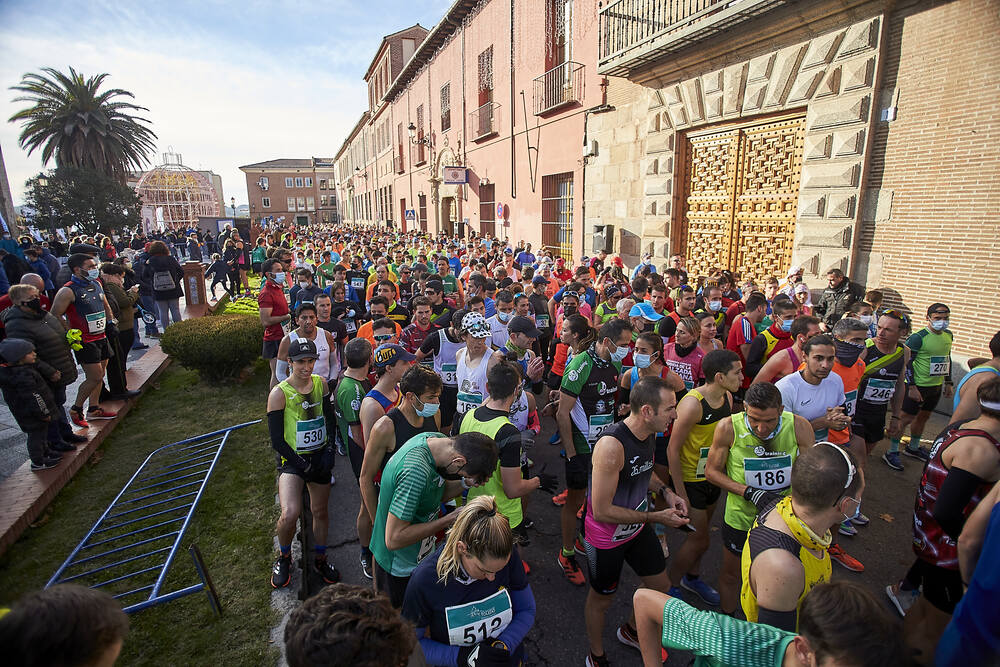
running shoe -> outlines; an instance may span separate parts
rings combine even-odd
[[[371,556],[362,553],[360,557],[360,562],[363,574],[363,576],[370,580],[373,579],[372,570]]]
[[[89,428],[90,424],[85,419],[82,411],[71,407],[69,410],[69,413],[72,423],[77,426],[83,428]]]
[[[560,552],[558,555],[558,565],[562,568],[564,575],[569,582],[580,587],[585,584],[585,578],[579,566],[576,561],[575,556],[566,557]]]
[[[919,589],[906,590],[902,589],[899,583],[886,586],[885,591],[887,596],[900,616],[904,617],[908,611],[916,601],[920,594]]]
[[[62,435],[62,439],[66,442],[73,444],[80,444],[88,442],[89,440],[87,437],[78,435],[74,433],[70,432],[70,433]]]
[[[88,409],[87,416],[88,419],[105,420],[110,420],[115,418],[119,415],[117,412],[105,410],[101,407]]]
[[[291,555],[286,556],[279,556],[273,566],[270,580],[273,588],[282,588],[289,585],[291,577]]]
[[[828,549],[829,554],[833,560],[843,567],[854,572],[863,572],[865,568],[863,564],[855,558],[846,553],[839,544],[833,544]]]
[[[839,534],[851,537],[855,536],[858,532],[853,523],[849,520],[845,520],[840,523],[838,530]]]
[[[331,565],[324,557],[315,559],[315,566],[317,571],[320,575],[325,583],[330,584],[338,583],[341,579],[341,575],[334,565]]]
[[[586,667],[611,667],[606,655],[596,656],[589,652],[585,663]]]
[[[623,644],[640,651],[640,645],[636,630],[632,628],[626,623],[618,627],[616,634],[619,641]],[[667,651],[661,647],[661,652],[662,662],[666,662],[668,657]]]
[[[583,517],[584,505],[581,505],[576,514],[577,519],[582,519]]]
[[[881,458],[886,465],[892,469],[898,471],[903,471],[904,467],[901,461],[899,452],[885,452]]]
[[[345,447],[343,443],[339,442],[338,441],[337,447],[337,451],[338,455],[342,456],[346,456],[347,452]]]
[[[672,586],[668,591],[668,595],[678,599],[683,600],[683,590],[677,586]]]
[[[50,469],[56,467],[61,462],[61,458],[57,457],[45,457],[39,463],[33,462],[30,465],[30,471],[35,472]]]
[[[912,449],[907,446],[902,449],[902,453],[905,455],[918,460],[926,462],[930,457],[930,453],[927,448],[919,447]]]
[[[553,504],[560,507],[565,505],[568,493],[568,489],[564,489],[563,491],[553,496],[551,500]]]
[[[60,441],[58,442],[51,442],[47,443],[48,447],[51,451],[63,453],[64,452],[70,452],[76,450],[76,446],[68,442]]]
[[[578,535],[575,540],[574,545],[574,549],[576,553],[585,556],[586,554],[585,545],[584,547],[583,541],[580,535]]]
[[[699,597],[707,604],[711,606],[717,606],[720,602],[720,595],[716,590],[699,578],[691,580],[685,574],[680,581],[680,586],[684,589],[696,594]]]
[[[559,445],[561,442],[561,438],[560,434],[558,430],[557,430],[550,439],[549,444],[552,445]]]
[[[861,526],[863,527],[869,525],[870,521],[869,517],[859,512],[857,516],[852,518],[851,521],[855,526]]]

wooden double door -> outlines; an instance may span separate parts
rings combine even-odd
[[[791,262],[801,172],[805,115],[794,115],[755,123],[703,129],[686,133],[683,144],[683,187],[682,216],[674,245],[685,255],[688,272],[694,276],[707,276],[714,269],[726,269],[759,281],[772,274],[782,280]]]

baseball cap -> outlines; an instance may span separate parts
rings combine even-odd
[[[629,312],[629,317],[641,317],[650,321],[657,321],[663,318],[664,316],[657,313],[649,303],[643,302],[633,305]]]
[[[537,338],[541,336],[542,332],[538,330],[533,321],[529,318],[525,316],[514,316],[508,324],[508,332],[513,333],[521,333],[533,338]]]
[[[93,245],[85,243],[78,243],[70,245],[70,254],[81,254],[96,255],[100,253],[100,249]]]
[[[797,265],[793,265],[788,269],[787,276],[790,277],[796,275],[801,272],[803,272],[803,268]]]
[[[384,344],[377,347],[373,354],[374,363],[376,367],[385,367],[399,361],[415,361],[415,356],[398,344]]]
[[[412,269],[414,273],[424,272],[428,272],[428,268],[426,264],[419,262],[413,264]]]
[[[610,284],[604,287],[604,294],[606,298],[609,298],[616,295],[621,295],[622,291],[620,287],[616,284]]]
[[[589,264],[590,258],[585,255],[580,257],[580,263],[585,265]]]
[[[317,348],[314,342],[303,338],[300,338],[290,343],[289,352],[289,360],[296,361],[309,358],[314,359],[318,359],[318,355]]]
[[[471,335],[476,338],[489,338],[492,334],[490,328],[482,314],[472,312],[465,315],[462,321],[462,328],[464,332]]]
[[[436,280],[430,280],[425,283],[425,290],[430,289],[436,292],[443,292],[443,282]]]
[[[614,265],[620,268],[623,268],[623,261],[621,257],[616,256],[613,260]]]
[[[14,363],[19,361],[35,349],[33,343],[29,340],[18,338],[8,338],[0,342],[0,358],[9,363]]]
[[[533,277],[532,284],[537,285],[544,285],[549,282],[544,276],[538,275]]]
[[[511,248],[507,248],[504,250],[504,254],[513,254],[513,250]]]

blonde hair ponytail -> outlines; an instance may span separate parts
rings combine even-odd
[[[499,512],[495,499],[492,495],[476,496],[458,511],[458,515],[448,532],[446,542],[436,566],[439,582],[444,583],[448,577],[459,574],[461,560],[457,546],[460,541],[466,545],[468,555],[481,561],[488,559],[507,559],[513,550],[513,534],[506,516]]]

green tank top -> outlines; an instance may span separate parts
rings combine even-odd
[[[794,426],[794,414],[786,410],[782,413],[777,434],[769,441],[762,441],[746,425],[745,411],[731,416],[734,429],[734,441],[730,450],[726,466],[726,473],[734,481],[785,495],[790,493],[791,469],[798,452]],[[725,522],[737,530],[749,530],[757,514],[756,506],[739,496],[729,492],[724,517]]]
[[[523,521],[523,513],[520,498],[510,499],[504,494],[499,461],[495,471],[484,485],[469,489],[468,496],[469,500],[481,495],[494,495],[499,512],[508,518],[511,528],[517,527]],[[459,431],[463,433],[475,432],[484,434],[495,441],[497,433],[504,425],[513,423],[506,417],[497,417],[485,422],[474,419],[475,411],[469,411],[462,419]]]
[[[313,386],[309,394],[303,394],[289,384],[287,379],[278,384],[285,396],[284,423],[284,437],[287,444],[298,454],[308,454],[324,448],[327,441],[326,424],[322,409],[323,395],[323,382],[321,377],[314,374],[312,378]]]

